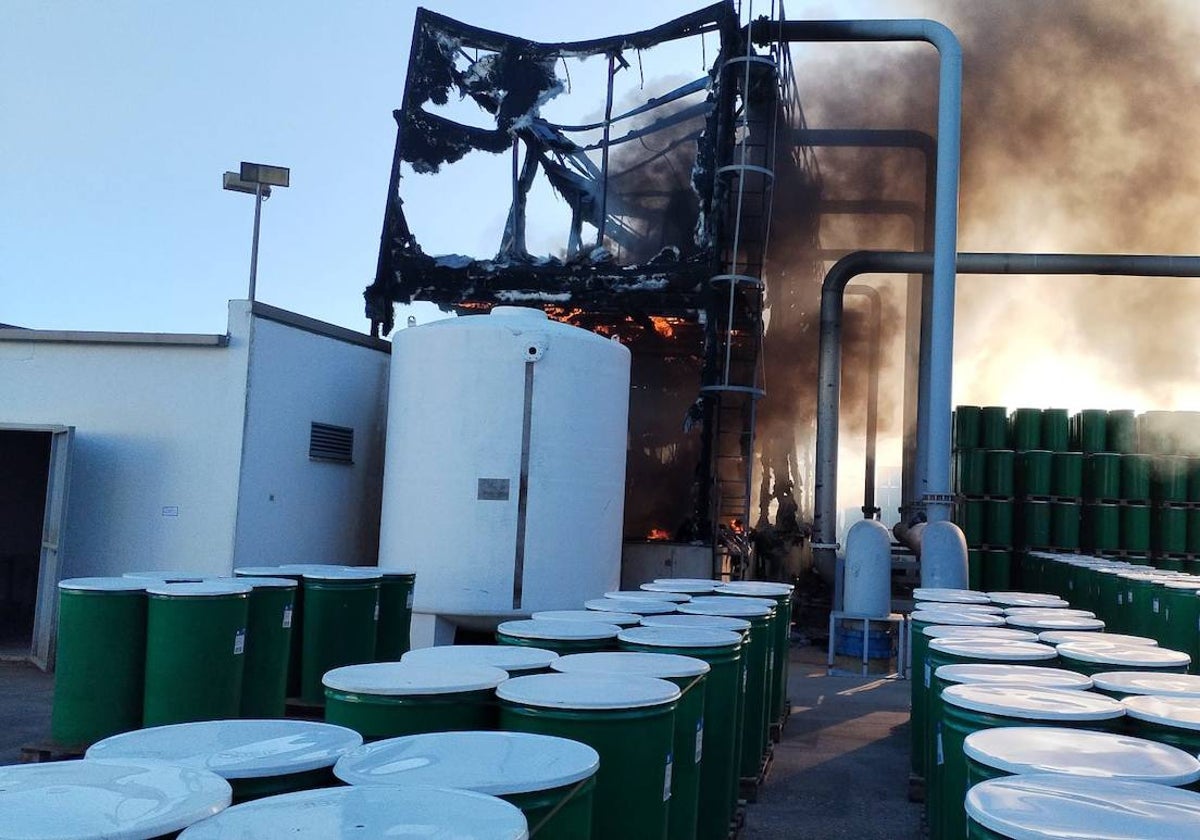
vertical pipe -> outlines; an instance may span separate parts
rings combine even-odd
[[[871,286],[847,286],[845,293],[865,297],[868,304],[868,376],[865,419],[864,489],[862,510],[864,519],[875,519],[881,512],[875,502],[876,477],[876,456],[878,425],[878,404],[881,357],[881,300],[878,291]]]
[[[597,220],[598,233],[596,247],[603,247],[605,233],[607,212],[609,147],[613,99],[613,85],[615,73],[615,53],[610,53],[608,57],[608,67],[606,100],[602,147],[601,178],[601,199],[599,216]]]
[[[262,183],[256,183],[255,192],[255,211],[253,227],[251,260],[248,297],[249,301],[253,302],[256,297],[256,282],[260,227],[261,209],[263,198],[263,187]]]

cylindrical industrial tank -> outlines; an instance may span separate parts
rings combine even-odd
[[[530,615],[531,611],[572,608],[594,595],[619,588],[630,376],[630,351],[616,341],[552,320],[538,309],[500,306],[487,315],[448,319],[398,332],[393,339],[379,567],[414,571],[420,579],[413,610],[477,630],[493,630],[499,621]]]
[[[853,524],[847,533],[844,578],[843,610],[854,615],[885,617],[891,612],[891,568],[890,537],[887,527],[875,520],[862,520]]]
[[[921,535],[921,586],[927,588],[954,588],[965,589],[968,585],[967,545],[962,532],[954,523],[942,521],[928,524]]]

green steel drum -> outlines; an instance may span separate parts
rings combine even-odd
[[[522,646],[493,644],[489,645],[444,645],[412,650],[404,654],[400,661],[404,663],[429,666],[456,667],[463,665],[484,666],[499,668],[512,676],[518,676],[550,672],[552,664],[560,655],[547,649]]]
[[[960,450],[974,449],[980,446],[982,410],[979,406],[965,405],[956,406],[954,414],[954,447]]]
[[[622,630],[618,638],[622,650],[680,654],[708,662],[710,670],[705,683],[705,705],[696,838],[700,840],[726,840],[735,809],[740,772],[738,734],[740,730],[743,633],[751,629],[748,621],[716,616],[678,616],[646,617],[647,626]],[[715,624],[711,622],[736,622],[736,624]]]
[[[1120,484],[1121,498],[1127,501],[1142,502],[1148,502],[1151,498],[1151,460],[1149,456],[1138,454],[1121,454],[1120,459],[1120,469],[1121,473]]]
[[[994,547],[1008,547],[1013,545],[1013,502],[1008,499],[989,499],[984,502],[985,523],[984,528],[985,544]]]
[[[369,740],[438,731],[485,730],[496,728],[495,688],[509,678],[508,674],[497,668],[480,665],[429,665],[402,662],[398,663],[369,663],[335,668],[324,675],[325,721],[353,729]]]
[[[1183,652],[1155,646],[1133,645],[1086,641],[1061,644],[1056,647],[1063,667],[1088,675],[1112,671],[1160,671],[1174,673],[1186,673],[1190,662],[1190,656]]]
[[[613,649],[620,626],[602,621],[578,621],[548,618],[502,622],[496,629],[497,644],[532,647],[549,650],[561,655]]]
[[[1120,538],[1122,551],[1141,553],[1145,553],[1149,551],[1151,544],[1150,534],[1151,520],[1151,510],[1148,505],[1130,504],[1121,507]]]
[[[245,659],[240,716],[246,718],[279,718],[285,715],[294,608],[298,586],[296,581],[285,578],[240,576],[234,581],[252,587],[248,610]]]
[[[987,502],[980,499],[964,499],[959,502],[960,517],[959,522],[969,546],[977,546],[984,543],[985,531],[985,514]]]
[[[51,735],[57,743],[67,745],[89,744],[111,735],[141,727],[146,640],[146,581],[113,577],[87,577],[64,580],[58,584],[59,602],[56,675],[51,716]]]
[[[1083,506],[1084,547],[1097,551],[1116,551],[1120,549],[1120,507],[1114,504],[1090,503]]]
[[[1050,408],[1042,410],[1042,428],[1041,433],[1042,449],[1057,452],[1063,452],[1069,449],[1070,443],[1070,421],[1068,409],[1060,409]]]
[[[291,697],[300,697],[303,654],[303,611],[304,598],[303,575],[306,570],[324,570],[331,566],[315,564],[291,564],[279,566],[253,566],[234,569],[234,577],[278,577],[292,580],[297,583],[292,616],[292,638],[288,666],[287,694]]]
[[[1150,695],[1128,695],[1121,701],[1127,711],[1126,728],[1132,735],[1183,749],[1193,755],[1200,754],[1200,697]]]
[[[528,822],[531,836],[547,840],[590,839],[594,816],[593,801],[600,756],[591,746],[564,738],[523,732],[470,731],[449,733],[436,732],[389,739],[365,745],[339,759],[333,771],[340,781],[354,786],[427,787],[467,790],[499,797],[521,809]]]
[[[1117,576],[1118,583],[1117,622],[1122,632],[1128,632],[1135,635],[1152,637],[1149,631],[1153,616],[1153,601],[1156,575],[1135,571],[1129,571]]]
[[[1051,503],[1046,501],[1025,501],[1020,504],[1020,530],[1023,544],[1031,548],[1046,548],[1052,545]],[[1003,588],[1008,587],[994,587],[989,585],[988,589]]]
[[[363,745],[362,737],[352,730],[327,723],[299,720],[257,720],[251,719],[192,722],[149,728],[113,736],[92,746],[85,756],[90,760],[153,760],[215,773],[228,781],[232,788],[234,801],[238,802],[334,784],[332,769],[338,759]]]
[[[1084,456],[1078,452],[1054,452],[1051,463],[1051,495],[1063,498],[1080,498],[1083,494],[1083,476]]]
[[[377,568],[332,567],[322,571],[308,570],[303,575],[305,613],[302,636],[301,699],[306,703],[319,705],[324,702],[325,693],[321,678],[329,671],[342,666],[374,662],[380,610],[380,589],[382,576]]]
[[[1080,506],[1074,502],[1054,502],[1050,504],[1051,530],[1051,544],[1056,548],[1064,550],[1074,550],[1080,548]]]
[[[664,680],[635,676],[549,674],[512,678],[499,687],[501,729],[568,738],[591,746],[601,757],[595,792],[593,836],[597,840],[666,840],[668,833],[675,733],[674,728],[675,709],[682,694],[677,686]]]
[[[986,451],[985,470],[985,493],[992,496],[1012,496],[1015,491],[1015,468],[1016,454],[1013,450],[1000,449]]]
[[[1189,669],[1195,674],[1200,668],[1200,605],[1200,579],[1185,580],[1169,580],[1164,583],[1160,596],[1163,603],[1161,625],[1164,632],[1161,639],[1163,646],[1186,653],[1193,659]]]
[[[742,778],[758,778],[763,754],[769,743],[769,723],[767,716],[770,706],[769,686],[772,667],[771,654],[774,639],[773,624],[775,613],[775,602],[755,598],[726,596],[702,596],[679,606],[679,612],[689,615],[713,615],[740,618],[751,622],[751,627],[744,651],[745,666],[743,674],[744,711],[739,762],[739,771]]]
[[[1043,497],[1052,495],[1052,481],[1054,453],[1046,450],[1031,450],[1022,452],[1017,456],[1017,477],[1016,481],[1018,493],[1028,496]]]
[[[1008,449],[1008,429],[1007,408],[997,406],[987,406],[980,409],[980,426],[979,447],[985,449]]]
[[[557,659],[552,666],[556,672],[579,675],[606,675],[614,677],[638,676],[667,680],[679,687],[681,694],[675,710],[668,834],[669,840],[696,840],[698,824],[698,813],[705,720],[705,685],[710,668],[707,662],[691,656],[655,652],[619,651],[575,654]]]
[[[987,451],[980,449],[966,449],[955,452],[956,485],[957,491],[960,495],[974,496],[985,494]]]
[[[1122,456],[1114,453],[1102,452],[1095,452],[1086,456],[1084,471],[1084,494],[1086,498],[1099,501],[1113,501],[1121,499]]]
[[[983,552],[978,549],[972,548],[968,550],[968,586],[972,589],[982,589],[984,568]]]
[[[931,827],[936,819],[940,830],[930,835],[940,840],[962,840],[967,837],[964,802],[968,789],[967,767],[963,744],[966,737],[975,732],[998,727],[1031,726],[1115,731],[1119,726],[1125,710],[1120,703],[1110,698],[1084,691],[994,685],[968,684],[947,687],[941,696],[941,713],[938,749],[941,760],[940,767],[939,812],[930,816]]]
[[[1107,411],[1098,409],[1085,409],[1075,416],[1075,449],[1085,453],[1094,453],[1107,451]]]
[[[1188,502],[1189,474],[1189,459],[1184,456],[1166,455],[1154,458],[1152,470],[1152,495],[1154,500],[1161,503],[1182,504]]]
[[[379,595],[379,612],[375,656],[376,661],[399,661],[411,646],[411,622],[416,574],[412,572],[381,570],[382,576]]]
[[[1035,408],[1016,408],[1011,416],[1011,445],[1016,451],[1036,450],[1041,448],[1042,410]]]
[[[1010,587],[1012,582],[1012,552],[1005,550],[990,549],[981,552],[983,566],[982,571],[983,585],[985,589],[1006,589]]]
[[[214,580],[200,583],[154,584],[147,588],[146,665],[143,699],[143,725],[148,726],[237,717],[241,707],[251,586],[235,582]]]
[[[1162,697],[1200,698],[1200,676],[1192,674],[1180,674],[1149,671],[1112,671],[1097,673],[1092,677],[1096,691],[1120,700],[1133,696],[1148,695]]]
[[[1188,459],[1188,501],[1194,503],[1200,502],[1200,458],[1193,457]]]
[[[1187,532],[1188,510],[1182,507],[1160,507],[1154,509],[1152,520],[1152,548],[1159,554],[1180,554],[1185,552],[1187,547]]]
[[[774,640],[773,645],[770,704],[767,717],[770,724],[782,724],[788,704],[788,684],[790,672],[790,660],[793,584],[765,581],[735,581],[718,588],[716,594],[769,599],[775,602],[776,609],[773,625]]]
[[[1200,506],[1188,508],[1186,513],[1185,536],[1185,542],[1187,553],[1194,555],[1200,555]],[[1193,574],[1196,573],[1196,569],[1189,569]]]
[[[1131,410],[1110,410],[1107,415],[1107,448],[1111,451],[1125,454],[1138,452],[1136,422],[1136,413]]]

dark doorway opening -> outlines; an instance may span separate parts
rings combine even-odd
[[[26,658],[31,653],[38,588],[52,437],[51,432],[0,430],[0,656]]]

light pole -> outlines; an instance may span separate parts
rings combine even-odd
[[[240,172],[226,171],[223,177],[223,186],[225,190],[247,193],[255,196],[255,207],[248,297],[250,301],[255,301],[258,248],[262,200],[270,197],[272,186],[288,188],[290,179],[290,169],[283,167],[254,163],[240,162]]]

